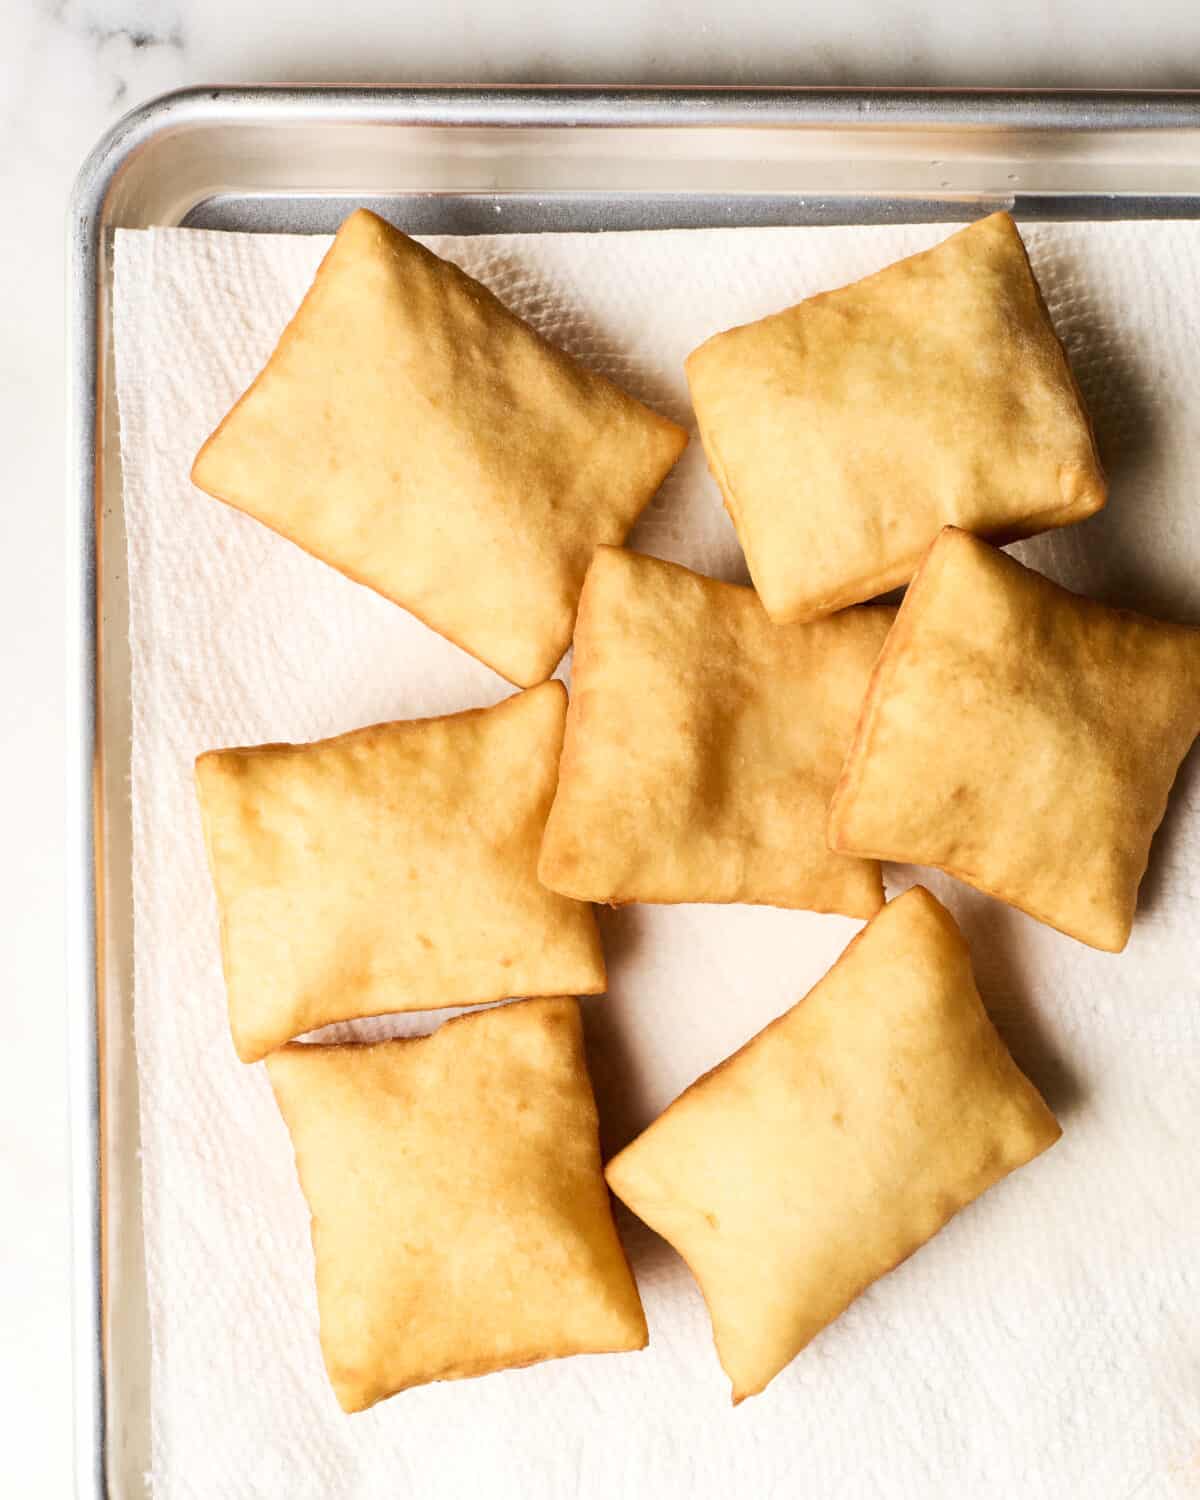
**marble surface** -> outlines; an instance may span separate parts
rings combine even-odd
[[[847,83],[1200,87],[1200,9],[1193,0],[1147,0],[1135,7],[1097,6],[1093,0],[998,0],[987,6],[895,0],[840,0],[836,6],[807,7],[771,0],[747,8],[703,0],[609,0],[601,7],[556,6],[549,0],[340,0],[336,6],[276,0],[6,0],[0,6],[0,188],[8,208],[0,248],[0,284],[5,294],[0,349],[0,450],[5,458],[0,638],[5,642],[0,710],[0,771],[5,789],[0,909],[6,915],[0,974],[6,1045],[0,1056],[0,1429],[4,1437],[4,1493],[19,1496],[65,1496],[70,1489],[64,1025],[62,950],[62,597],[63,301],[66,197],[76,169],[90,145],[123,111],[164,90],[190,83],[254,81]]]

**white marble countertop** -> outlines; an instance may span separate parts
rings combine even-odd
[[[556,7],[548,0],[339,1],[334,7],[279,0],[10,0],[0,8],[0,179],[9,210],[0,248],[0,284],[6,292],[0,353],[0,449],[5,455],[4,587],[0,591],[5,652],[0,719],[0,769],[5,787],[5,857],[0,863],[0,907],[7,919],[0,961],[6,1040],[0,1063],[0,1428],[4,1436],[4,1493],[17,1497],[64,1496],[70,1491],[64,1002],[62,956],[62,631],[63,303],[66,197],[75,172],[90,145],[123,111],[160,92],[185,84],[242,81],[792,83],[1200,87],[1200,7],[1192,0],[1150,0],[1133,7],[1097,6],[1089,0],[1000,0],[978,7],[958,1],[850,0],[819,8],[766,0],[748,8],[702,0],[610,0],[601,7]]]

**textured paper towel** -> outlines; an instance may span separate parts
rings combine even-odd
[[[315,738],[378,720],[453,710],[505,697],[508,685],[403,612],[188,485],[191,455],[268,355],[328,241],[149,230],[117,235],[116,344],[132,608],[137,1036],[152,1357],[153,1481],[156,1500],[327,1500],[701,1496],[1078,1497],[1147,1500],[1200,1493],[1200,1152],[1200,765],[1188,763],[1155,851],[1132,944],[1121,958],[1094,952],[940,879],[972,942],[984,997],[1018,1057],[1061,1115],[1067,1134],[1050,1154],[993,1191],[863,1298],[759,1397],[732,1412],[700,1298],[681,1261],[624,1213],[619,1220],[646,1300],[652,1343],[644,1354],[583,1358],[411,1392],[349,1420],[338,1412],[320,1366],[307,1216],[263,1069],[237,1063],[227,1031],[216,922],[190,776],[194,754],[215,745]],[[1030,226],[1033,260],[1095,417],[1113,483],[1109,509],[1091,522],[1019,549],[1039,567],[1093,595],[1200,622],[1200,225]],[[482,238],[433,241],[564,347],[678,420],[690,421],[681,360],[707,334],[863,274],[941,237],[940,226]],[[608,1152],[618,1148],[681,1088],[807,990],[857,929],[848,919],[747,908],[634,906],[602,917],[613,988],[586,1005],[589,1045]],[[745,579],[740,553],[695,443],[634,534],[636,546],[722,577]],[[913,878],[889,870],[892,893]]]

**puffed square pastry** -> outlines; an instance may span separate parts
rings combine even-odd
[[[554,680],[487,708],[437,718],[375,725],[317,743],[216,750],[198,757],[196,776],[210,867],[216,892],[231,1026],[236,1050],[243,1061],[254,1061],[289,1039],[334,1021],[522,996],[603,991],[607,981],[592,907],[547,890],[536,878],[538,850],[554,791],[566,709],[566,690]]]
[[[202,448],[191,471],[194,483],[395,602],[520,686],[548,678],[569,643],[581,584],[595,545],[621,542],[682,451],[687,433],[546,342],[481,284],[364,209],[344,221],[306,296],[265,367]]]
[[[896,612],[886,607],[858,608],[810,625],[773,626],[753,590],[706,578],[677,565],[622,549],[599,548],[585,581],[574,644],[572,691],[558,785],[538,864],[543,883],[567,895],[598,902],[749,902],[869,917],[883,904],[879,863],[829,852],[825,835],[828,804],[851,740],[873,665]]]
[[[732,1384],[733,1403],[758,1393],[868,1286],[922,1246],[960,1209],[1057,1140],[1060,1127],[1036,1090],[1019,1070],[992,1025],[976,991],[967,946],[950,914],[924,888],[916,887],[884,907],[807,997],[688,1089],[607,1166],[612,1191],[680,1253],[700,1285],[710,1313],[718,1357]]]
[[[321,1345],[331,1383],[342,1408],[354,1413],[400,1391],[430,1381],[465,1378],[572,1354],[639,1350],[648,1340],[640,1298],[615,1229],[601,1167],[597,1115],[585,1060],[578,1001],[555,997],[505,1005],[450,1020],[429,1037],[356,1045],[292,1044],[266,1059],[270,1080],[293,1142],[300,1183],[311,1212]]]
[[[769,615],[779,623],[811,619],[878,595],[909,580],[939,529],[948,522],[1004,542],[1083,519],[1102,507],[1107,493],[1087,414],[1012,218],[998,212],[956,233],[940,244],[846,287],[821,294],[768,318],[718,334],[690,355],[687,372],[705,451],[746,555],[751,578]]]
[[[829,844],[844,852],[938,867],[1097,949],[1119,952],[1130,936],[1141,878],[1180,763],[1200,731],[1200,629],[1155,621],[1077,596],[967,533],[948,527],[935,543],[907,595],[881,656],[830,812]]]

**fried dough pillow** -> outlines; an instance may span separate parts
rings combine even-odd
[[[817,296],[775,315],[716,335],[689,356],[687,374],[706,454],[742,544],[754,584],[771,619],[781,623],[812,619],[880,594],[909,580],[940,527],[949,522],[1003,542],[1080,520],[1102,507],[1107,492],[1086,412],[1012,219],[1002,212],[980,220],[932,248],[846,287]]]
[[[648,1342],[646,1324],[636,1286],[616,1234],[601,1168],[597,1115],[585,1062],[578,1002],[557,998],[519,1002],[458,1017],[428,1037],[351,1046],[291,1045],[267,1058],[268,1074],[294,1145],[298,1174],[311,1212],[322,1351],[336,1396],[345,1411],[356,1412],[398,1391],[429,1381],[463,1378],[570,1354],[638,1350]]]
[[[863,1290],[924,1244],[962,1207],[1052,1144],[1061,1134],[1053,1115],[1011,1058],[978,998],[966,944],[949,912],[918,886],[884,907],[807,997],[689,1089],[607,1166],[607,1180],[617,1196],[678,1250],[696,1277],[709,1308],[717,1351],[737,1402],[760,1391]]]
[[[593,909],[546,889],[536,878],[536,861],[555,783],[565,715],[566,690],[554,680],[491,707],[438,718],[377,725],[317,743],[212,751],[197,759],[196,775],[209,861],[217,898],[231,1026],[239,1057],[254,1062],[288,1039],[337,1020],[533,995],[600,992],[605,988],[605,969]]]
[[[1200,731],[1200,630],[1117,610],[1075,595],[965,532],[948,527],[935,543],[907,594],[881,657],[829,815],[830,847],[863,856],[936,866],[1095,948],[1119,952],[1130,937],[1141,878],[1180,763]]]
[[[582,580],[595,545],[621,542],[682,451],[687,433],[547,343],[474,279],[364,209],[345,220],[299,309],[262,372],[203,446],[191,470],[195,485],[264,523],[356,581],[376,589],[521,687],[549,678],[569,642]]]
[[[571,697],[558,785],[541,852],[538,872],[544,884],[569,896],[599,902],[753,902],[870,917],[883,903],[879,863],[830,853],[825,835],[828,805],[857,721],[872,667],[896,613],[886,606],[855,609],[810,625],[773,627],[752,590],[703,577],[677,565],[622,549],[599,548],[585,582],[575,637]]]

